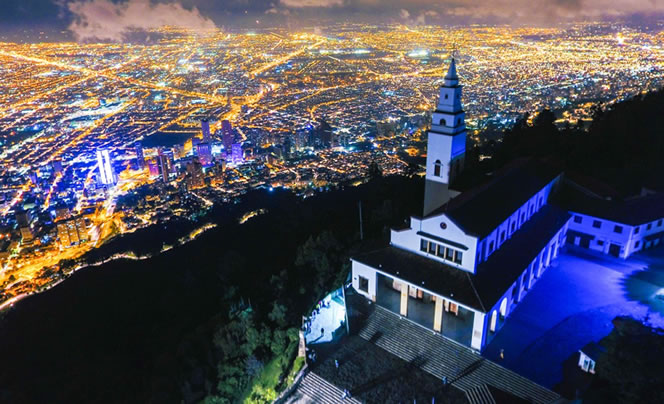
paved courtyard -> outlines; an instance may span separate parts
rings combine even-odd
[[[563,362],[589,342],[597,341],[609,334],[613,327],[611,322],[616,316],[627,315],[647,322],[651,325],[664,328],[664,296],[657,297],[658,292],[664,294],[664,248],[652,249],[635,255],[627,261],[578,249],[569,246],[543,275],[519,305],[509,314],[507,322],[487,347],[483,355],[551,389],[561,380]],[[504,359],[500,359],[500,349],[504,349]]]

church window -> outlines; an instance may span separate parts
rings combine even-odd
[[[440,160],[436,160],[436,161],[434,164],[434,176],[438,177],[442,176],[441,175],[442,164]]]
[[[364,292],[367,293],[368,293],[369,281],[368,279],[361,276],[359,276],[359,290]]]

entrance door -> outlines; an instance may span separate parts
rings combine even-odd
[[[620,253],[620,245],[615,244],[611,243],[609,247],[609,254],[616,257],[619,257]]]

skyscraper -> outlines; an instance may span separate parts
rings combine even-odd
[[[232,150],[232,161],[234,164],[238,164],[242,163],[243,160],[242,145],[238,143],[234,143],[231,148]]]
[[[136,157],[137,167],[140,171],[141,170],[145,168],[145,160],[143,152],[142,144],[138,141],[135,146]]]
[[[196,147],[197,154],[200,162],[203,166],[207,166],[211,165],[212,161],[212,148],[210,143],[206,142],[204,143],[199,143]]]
[[[160,149],[157,159],[160,170],[161,175],[164,182],[168,182],[170,173],[169,160],[167,155],[163,154],[161,150]]]
[[[203,137],[203,142],[209,143],[211,139],[210,129],[209,120],[204,118],[201,122],[202,133]]]
[[[233,141],[233,131],[231,123],[227,119],[222,122],[222,137],[224,148],[226,155],[230,155],[231,153]]]
[[[115,185],[117,182],[117,177],[113,169],[112,162],[109,151],[106,149],[98,149],[96,153],[97,155],[97,162],[99,170],[99,182],[103,185]]]

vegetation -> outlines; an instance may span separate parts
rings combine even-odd
[[[613,321],[614,329],[609,335],[600,341],[600,345],[606,350],[598,359],[595,368],[596,374],[588,390],[584,396],[584,402],[593,403],[659,403],[664,402],[664,360],[664,330],[651,328],[634,319],[623,317],[618,317]]]
[[[612,187],[619,195],[628,196],[640,192],[642,187],[664,189],[664,179],[661,175],[664,170],[664,135],[661,130],[664,125],[664,89],[635,97],[603,109],[595,108],[592,122],[587,129],[582,124],[572,125],[567,123],[561,130],[555,125],[556,117],[552,111],[545,109],[534,116],[526,114],[511,128],[505,131],[502,141],[492,140],[480,148],[471,150],[467,154],[468,165],[472,168],[461,178],[462,185],[469,186],[481,180],[486,173],[496,170],[516,158],[530,156],[546,158],[559,165],[568,173],[587,176],[599,180]],[[478,158],[480,154],[494,156],[480,163]]]

